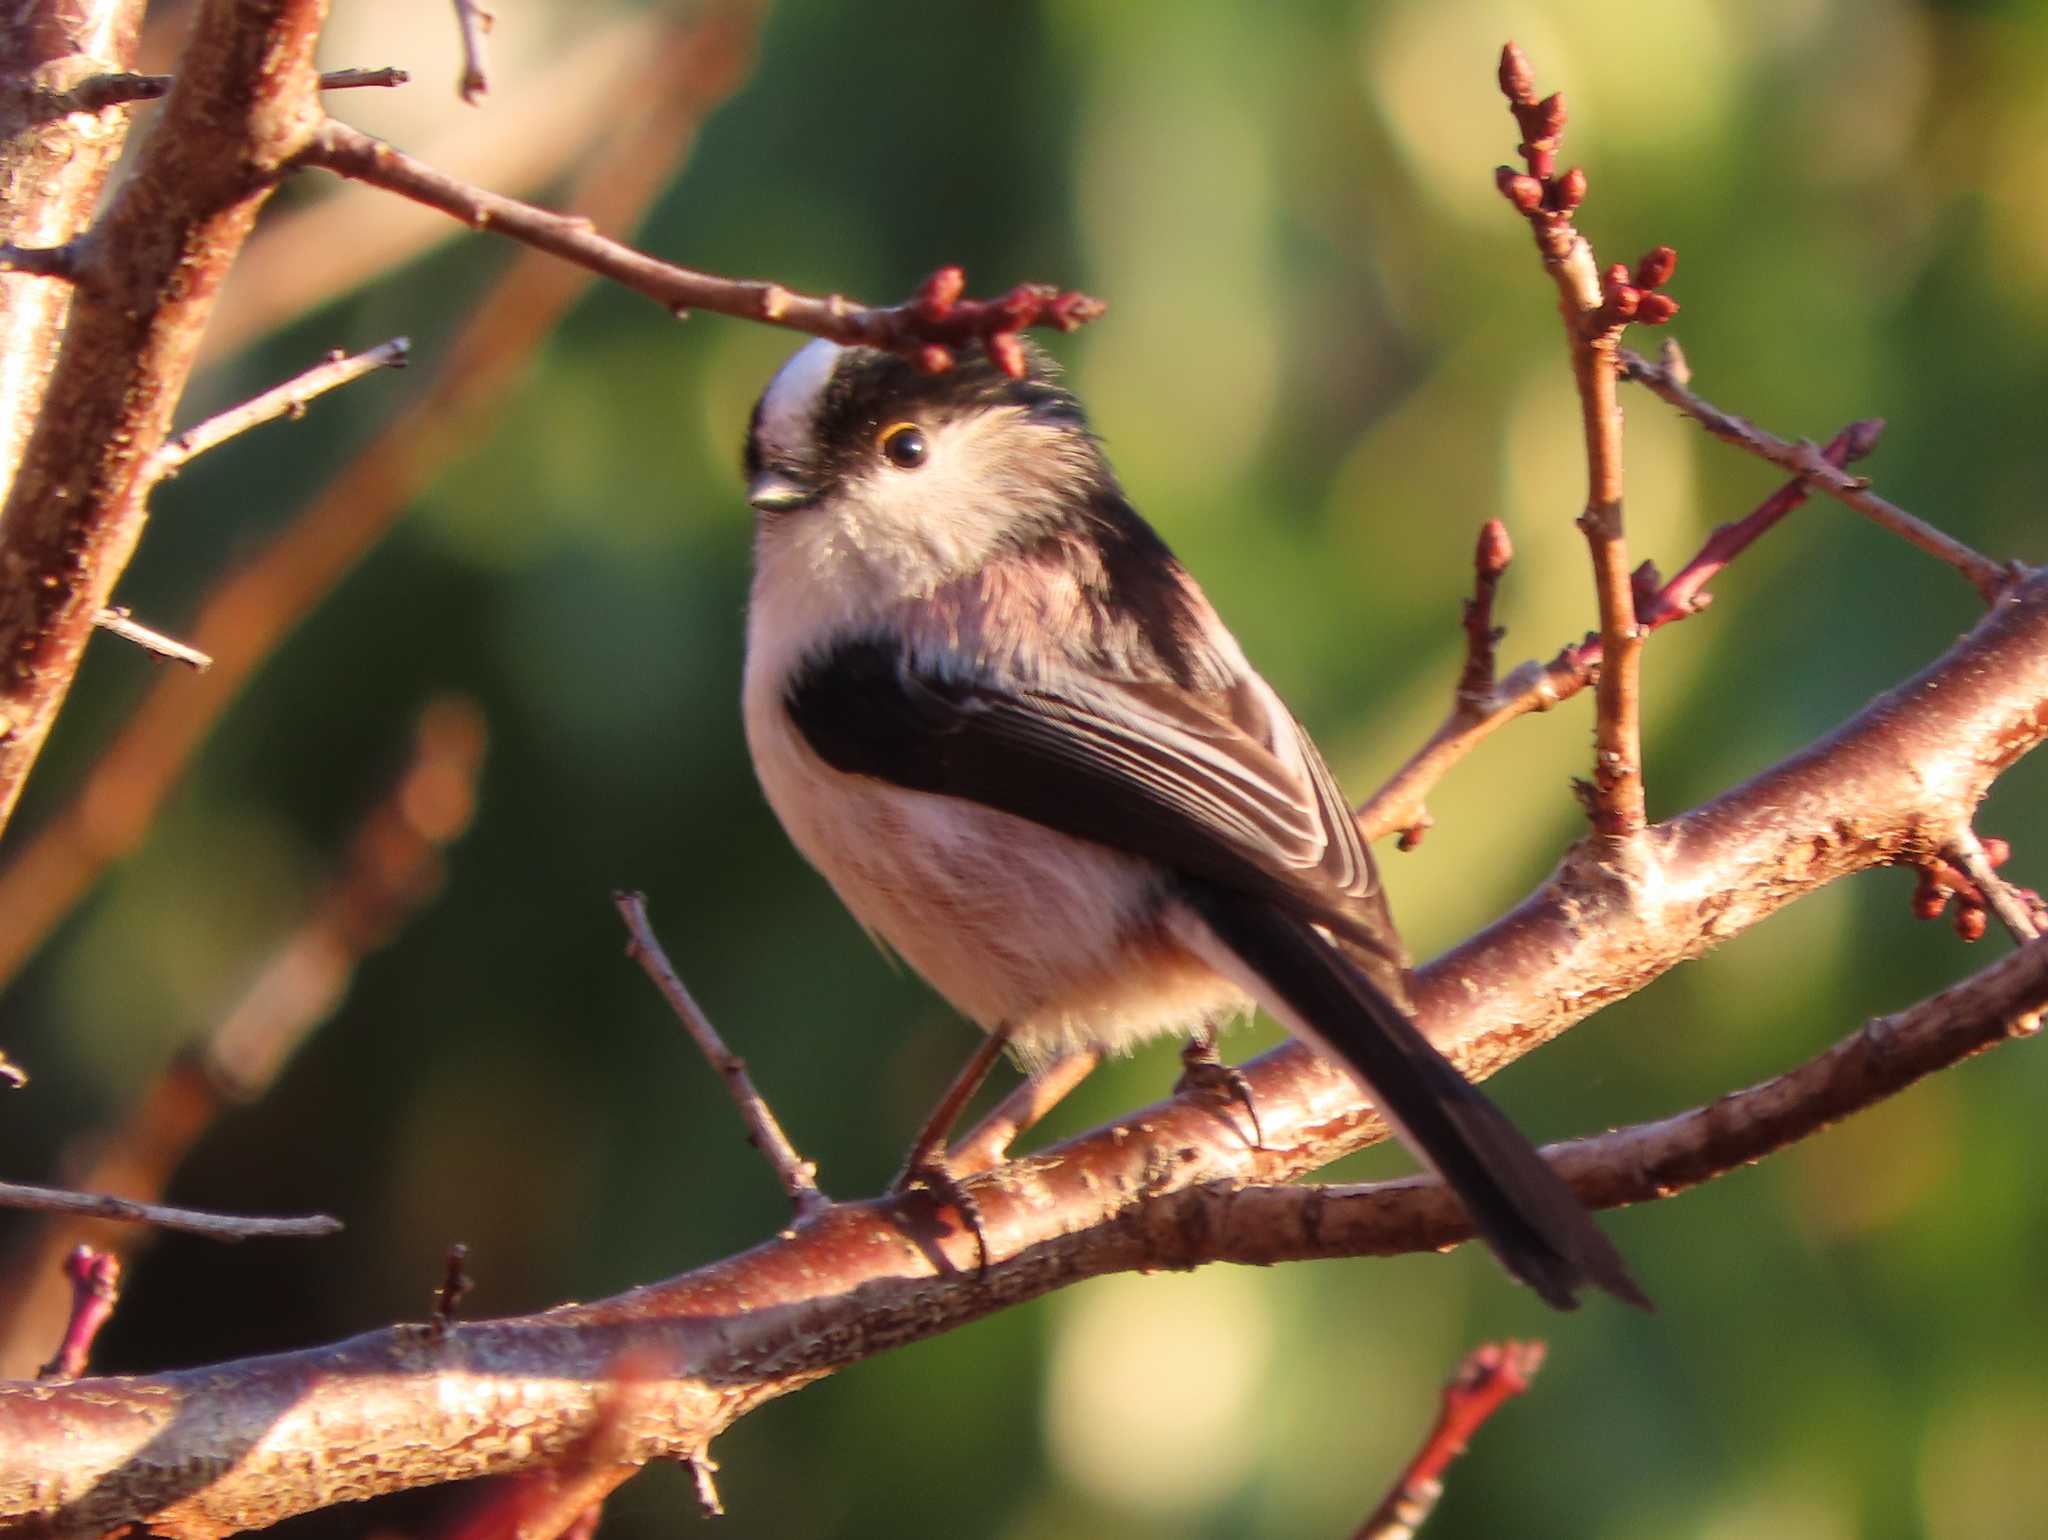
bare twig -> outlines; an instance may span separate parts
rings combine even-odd
[[[176,76],[127,72],[110,72],[89,76],[66,91],[51,94],[51,106],[58,111],[96,113],[110,107],[160,99],[168,94]],[[386,67],[373,69],[354,68],[325,72],[318,77],[319,89],[393,88],[407,84],[411,75],[402,68]]]
[[[150,464],[150,475],[154,480],[173,474],[190,460],[238,434],[277,418],[301,416],[312,399],[384,367],[403,368],[409,360],[410,340],[400,336],[352,357],[337,350],[299,375],[167,439]]]
[[[24,247],[10,243],[0,244],[0,273],[12,273],[60,279],[71,282],[83,281],[79,249],[69,242],[51,247]]]
[[[489,90],[486,38],[495,23],[495,15],[479,0],[453,0],[461,40],[462,66],[458,82],[458,93],[467,104],[477,106]]]
[[[2040,918],[2022,893],[1997,874],[1994,856],[1971,828],[1965,826],[1954,834],[1944,854],[1957,865],[1981,898],[1983,906],[1996,916],[2015,941],[2023,945],[2043,935]]]
[[[1071,331],[1102,314],[1105,305],[1089,296],[1044,285],[1022,284],[993,301],[964,300],[964,278],[958,267],[935,271],[912,299],[894,307],[865,307],[839,296],[809,297],[772,282],[730,279],[672,265],[595,232],[588,221],[559,214],[464,183],[348,126],[328,120],[300,161],[379,186],[435,207],[476,228],[489,228],[587,268],[681,315],[697,309],[775,325],[849,344],[863,344],[899,352],[936,371],[951,366],[954,348],[980,344],[994,361],[1015,375],[1024,369],[1017,333],[1041,325]]]
[[[992,1168],[1006,1157],[1015,1139],[1035,1125],[1089,1075],[1102,1062],[1100,1049],[1086,1048],[1070,1051],[1031,1074],[1023,1083],[1001,1100],[977,1126],[949,1146],[948,1168],[962,1176]]]
[[[464,1267],[469,1253],[466,1245],[456,1243],[450,1245],[445,1257],[443,1276],[435,1291],[429,1328],[434,1338],[444,1337],[455,1323],[461,1300],[471,1291],[474,1286]]]
[[[126,1223],[146,1224],[226,1241],[278,1237],[316,1237],[337,1233],[343,1226],[340,1220],[324,1215],[279,1218],[235,1216],[140,1202],[115,1196],[0,1182],[0,1208],[78,1215]]]
[[[97,626],[161,658],[183,664],[202,673],[212,665],[212,658],[205,653],[136,621],[126,608],[111,607],[101,611],[96,618]]]
[[[638,962],[666,999],[702,1053],[721,1076],[748,1129],[749,1139],[769,1163],[801,1222],[832,1206],[817,1184],[815,1165],[799,1157],[765,1101],[750,1080],[744,1060],[731,1052],[680,979],[652,931],[644,895],[634,892],[615,893],[612,899],[629,933],[628,955]]]
[[[1467,658],[1449,712],[1422,747],[1357,810],[1358,824],[1368,840],[1399,832],[1401,849],[1412,849],[1431,824],[1425,799],[1447,772],[1496,730],[1524,714],[1548,710],[1581,691],[1597,677],[1604,651],[1599,636],[1565,646],[1546,663],[1530,660],[1496,683],[1493,650],[1501,632],[1490,624],[1494,590],[1512,555],[1506,531],[1492,520],[1482,531],[1475,554],[1475,592],[1466,605]],[[1804,483],[1793,482],[1775,492],[1743,519],[1716,527],[1698,552],[1669,582],[1657,587],[1655,569],[1647,564],[1636,573],[1638,623],[1645,634],[1700,612],[1712,599],[1705,585],[1805,498]],[[1862,421],[1842,430],[1823,453],[1837,465],[1871,452],[1882,424]]]
[[[1808,441],[1788,442],[1702,399],[1681,382],[1683,369],[1656,363],[1625,349],[1620,356],[1623,377],[1640,384],[1694,420],[1714,436],[1778,466],[1848,506],[1959,572],[1988,603],[1998,598],[2023,571],[2017,564],[1998,563],[1869,490],[1868,479],[1845,474]]]
[[[1464,1359],[1452,1380],[1444,1387],[1438,1416],[1413,1458],[1364,1524],[1355,1532],[1354,1540],[1409,1540],[1433,1510],[1442,1493],[1442,1474],[1452,1460],[1464,1451],[1471,1437],[1507,1400],[1527,1390],[1547,1351],[1544,1343],[1507,1341],[1482,1345]]]
[[[410,83],[410,74],[405,69],[394,67],[376,68],[352,68],[323,72],[318,79],[319,88],[324,91],[331,90],[369,88],[394,88]]]
[[[1622,424],[1617,394],[1617,351],[1621,334],[1632,320],[1654,325],[1670,320],[1678,306],[1660,291],[1673,272],[1677,254],[1668,247],[1653,248],[1631,272],[1619,264],[1601,272],[1589,244],[1576,228],[1571,215],[1586,195],[1586,178],[1576,167],[1558,174],[1554,159],[1567,116],[1562,94],[1538,100],[1527,56],[1511,41],[1502,51],[1498,81],[1522,134],[1523,173],[1502,165],[1496,175],[1501,194],[1528,220],[1546,271],[1558,289],[1581,407],[1588,464],[1588,499],[1578,521],[1592,557],[1605,663],[1597,676],[1596,757],[1588,807],[1597,834],[1629,841],[1643,829],[1647,816],[1641,775],[1639,674],[1642,633],[1637,623],[1623,522]]]
[[[95,1338],[111,1316],[118,1299],[122,1269],[119,1257],[80,1244],[66,1257],[62,1271],[72,1290],[72,1307],[57,1352],[37,1373],[40,1380],[73,1380],[84,1374]]]

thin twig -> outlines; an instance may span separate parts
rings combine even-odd
[[[183,664],[200,673],[211,667],[213,660],[208,654],[135,621],[127,608],[112,607],[101,610],[96,619],[97,626],[162,658]]]
[[[185,463],[243,431],[284,416],[301,416],[312,399],[384,367],[401,368],[409,361],[410,339],[400,336],[359,354],[348,356],[338,350],[299,375],[166,440],[151,463],[150,479],[159,479],[177,472]]]
[[[1013,1141],[1036,1124],[1099,1066],[1102,1056],[1100,1049],[1087,1048],[1070,1051],[1036,1071],[997,1104],[980,1123],[949,1147],[947,1167],[961,1177],[994,1167],[1006,1157]]]
[[[51,107],[60,112],[99,112],[109,107],[160,99],[168,94],[175,80],[175,75],[125,72],[110,72],[89,76],[64,92],[51,94]],[[325,72],[317,78],[321,90],[398,87],[408,83],[411,75],[402,68],[388,67],[374,69],[354,68]]]
[[[409,71],[395,67],[354,68],[325,72],[319,77],[319,86],[323,90],[370,88],[393,88],[410,83]]]
[[[2024,570],[2016,564],[2000,564],[1869,490],[1868,479],[1847,474],[1827,460],[1810,441],[1788,442],[1702,399],[1681,382],[1682,367],[1654,363],[1631,350],[1621,351],[1622,377],[1640,384],[1694,420],[1714,436],[1778,466],[1848,506],[1959,572],[1988,604],[1997,599]]]
[[[1973,829],[1966,826],[1955,832],[1943,854],[1955,864],[1974,887],[1985,907],[1994,913],[2016,943],[2025,944],[2039,938],[2043,932],[2037,915],[2020,892],[1997,873],[1995,861]]]
[[[730,1051],[677,974],[653,933],[644,895],[636,892],[615,892],[612,899],[629,933],[628,955],[639,963],[669,1003],[700,1050],[723,1079],[749,1131],[750,1140],[769,1162],[801,1222],[832,1205],[816,1183],[816,1165],[801,1158],[788,1140],[773,1113],[752,1083],[743,1060]]]
[[[51,1359],[38,1371],[37,1379],[67,1381],[75,1379],[85,1373],[94,1339],[112,1315],[119,1296],[122,1268],[118,1256],[80,1244],[64,1259],[63,1272],[72,1289],[72,1307],[58,1349]]]
[[[259,1238],[319,1237],[335,1233],[344,1228],[340,1220],[324,1215],[279,1218],[229,1215],[140,1202],[110,1195],[0,1182],[0,1208],[80,1215],[119,1222],[147,1224],[225,1241]]]
[[[67,242],[56,246],[38,247],[24,247],[9,243],[0,243],[0,273],[12,272],[76,282],[80,280],[80,249],[75,243]]]
[[[1493,677],[1493,646],[1499,634],[1490,624],[1493,593],[1501,574],[1489,570],[1496,562],[1503,572],[1513,554],[1503,527],[1496,542],[1489,521],[1475,551],[1475,590],[1466,607],[1467,658],[1450,710],[1428,740],[1357,811],[1358,826],[1369,840],[1399,832],[1401,849],[1411,849],[1431,824],[1425,799],[1449,770],[1496,730],[1522,715],[1548,710],[1583,690],[1597,676],[1604,652],[1598,636],[1564,647],[1547,662],[1527,661],[1497,683]],[[1638,621],[1645,634],[1698,613],[1712,601],[1705,584],[1805,499],[1804,483],[1795,481],[1771,494],[1744,518],[1717,527],[1690,561],[1668,583],[1655,587],[1655,569],[1646,564],[1636,575]],[[1845,427],[1823,452],[1837,466],[1872,451],[1883,424],[1868,420]]]
[[[437,1339],[444,1337],[455,1323],[461,1300],[474,1288],[473,1281],[464,1270],[469,1248],[464,1244],[454,1243],[449,1247],[444,1260],[443,1276],[435,1290],[429,1328],[431,1335]]]
[[[961,269],[944,267],[931,275],[914,298],[894,307],[863,307],[839,295],[807,296],[772,282],[730,279],[672,265],[594,232],[588,221],[548,211],[460,181],[346,125],[329,119],[299,161],[390,190],[441,210],[477,229],[489,228],[600,274],[678,314],[704,310],[782,327],[848,344],[863,344],[902,353],[935,372],[951,366],[955,348],[979,344],[1006,371],[1020,375],[1024,365],[1016,334],[1037,325],[1071,331],[1100,315],[1106,306],[1089,296],[1044,285],[1021,284],[991,302],[965,299]]]
[[[1471,1437],[1507,1400],[1525,1391],[1544,1360],[1546,1345],[1539,1341],[1486,1343],[1468,1355],[1443,1391],[1438,1416],[1413,1457],[1377,1507],[1356,1532],[1352,1540],[1409,1540],[1430,1515],[1443,1492],[1442,1476],[1449,1463],[1465,1449]]]
[[[1676,313],[1676,303],[1657,291],[1670,277],[1677,255],[1668,247],[1654,248],[1631,273],[1618,265],[1602,273],[1590,246],[1571,219],[1585,195],[1587,179],[1576,167],[1558,174],[1554,159],[1567,117],[1561,93],[1538,100],[1527,56],[1510,41],[1502,51],[1498,80],[1522,135],[1523,173],[1503,165],[1496,174],[1500,191],[1528,221],[1545,268],[1558,290],[1581,408],[1588,466],[1588,499],[1578,520],[1592,559],[1605,664],[1597,677],[1596,756],[1588,808],[1596,832],[1615,840],[1634,840],[1647,824],[1640,742],[1640,658],[1643,634],[1637,622],[1623,520],[1622,422],[1616,389],[1618,340],[1631,319],[1659,325]]]
[[[495,15],[479,0],[453,0],[461,41],[462,67],[458,82],[458,92],[466,104],[476,106],[489,91],[486,38],[495,23]]]

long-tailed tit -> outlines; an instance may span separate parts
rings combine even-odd
[[[1036,1062],[1073,1047],[1120,1048],[1157,1033],[1204,1033],[1256,1003],[1356,1077],[1414,1152],[1443,1175],[1504,1267],[1561,1309],[1586,1285],[1647,1305],[1613,1245],[1523,1136],[1429,1044],[1407,1014],[1406,961],[1370,856],[1320,754],[1159,537],[1128,503],[1077,402],[1035,350],[1020,380],[978,360],[934,376],[889,353],[814,340],[788,360],[756,405],[744,456],[751,504],[759,510],[744,692],[745,729],[762,787],[793,840],[858,918],[972,1020]]]

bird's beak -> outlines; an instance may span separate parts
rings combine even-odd
[[[754,508],[767,512],[783,512],[797,509],[814,500],[818,494],[817,489],[782,471],[766,468],[751,480],[748,490],[748,501]]]

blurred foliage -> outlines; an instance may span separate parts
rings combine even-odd
[[[1361,793],[1427,731],[1454,679],[1473,533],[1506,517],[1520,553],[1502,597],[1509,660],[1549,651],[1593,622],[1575,514],[1583,468],[1552,291],[1490,179],[1514,139],[1492,76],[1509,35],[1572,105],[1567,155],[1592,177],[1583,223],[1608,261],[1675,244],[1681,337],[1705,394],[1784,433],[1820,437],[1862,414],[1893,423],[1872,470],[1889,495],[1993,553],[2043,559],[2032,422],[2048,381],[2048,12],[2035,4],[1683,0],[1628,12],[1588,0],[928,7],[793,0],[768,17],[758,66],[637,239],[676,260],[887,301],[941,261],[964,261],[977,293],[1036,277],[1107,296],[1109,318],[1059,346],[1130,487]],[[47,1176],[66,1137],[119,1115],[176,1044],[209,1026],[280,937],[396,765],[421,700],[457,688],[483,703],[494,735],[479,815],[437,904],[379,956],[270,1097],[215,1126],[172,1190],[190,1204],[346,1215],[336,1241],[228,1248],[171,1238],[142,1261],[97,1359],[107,1371],[166,1367],[324,1340],[425,1312],[447,1242],[468,1241],[478,1314],[601,1295],[744,1247],[782,1222],[783,1205],[709,1074],[622,950],[610,890],[644,887],[670,951],[837,1194],[874,1191],[971,1040],[916,980],[892,973],[786,844],[752,784],[735,708],[749,533],[735,466],[747,405],[792,338],[597,292],[550,343],[487,444],[450,465],[392,538],[301,627],[226,721],[140,855],[113,873],[6,997],[0,1040],[36,1077],[0,1130],[9,1175]],[[1090,1285],[840,1375],[753,1415],[719,1446],[728,1535],[1335,1536],[1358,1522],[1429,1418],[1437,1382],[1482,1337],[1547,1336],[1547,1369],[1456,1469],[1428,1535],[1968,1537],[2042,1532],[2048,1222],[2040,1051],[2022,1046],[1961,1069],[1751,1172],[1608,1221],[1661,1311],[1552,1318],[1478,1253]],[[1655,809],[1672,813],[1783,757],[1934,654],[1976,615],[1963,584],[1837,507],[1816,501],[1720,580],[1712,614],[1659,635],[1648,652],[1648,781]],[[1494,1083],[1523,1126],[1546,1138],[1664,1114],[1768,1075],[1989,958],[1908,915],[1909,876],[1878,873],[1809,901],[1602,1016]],[[1586,696],[1491,743],[1433,798],[1438,828],[1388,876],[1414,951],[1425,957],[1514,903],[1574,836],[1592,704]],[[372,380],[205,459],[168,487],[121,599],[173,631],[223,564],[284,519],[407,398],[404,377]],[[505,253],[466,238],[213,368],[185,416],[290,373],[319,351],[414,332],[423,360]],[[1631,534],[1667,571],[1774,484],[1763,470],[1630,395]],[[339,98],[336,112],[420,148],[453,114],[452,24],[407,6],[348,6],[327,62],[416,68],[404,103]],[[31,790],[24,827],[56,806],[152,674],[141,655],[103,640]],[[501,7],[505,77],[481,111],[518,131],[517,57],[603,23],[603,6]],[[2001,785],[1983,825],[2016,838],[2019,879],[2048,887],[2040,764]],[[1164,1090],[1175,1070],[1165,1047],[1097,1075],[1055,1124],[1081,1127]],[[669,1535],[694,1520],[680,1474],[655,1470],[613,1501],[607,1536]],[[444,1495],[301,1521],[300,1535],[426,1523]]]

